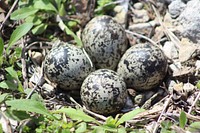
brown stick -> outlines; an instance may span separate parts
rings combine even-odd
[[[23,81],[23,85],[24,89],[27,89],[28,88],[28,84],[27,71],[26,57],[25,54],[26,47],[24,43],[24,38],[21,39],[22,41],[21,40],[22,44],[22,56],[21,60],[22,64],[22,71]]]
[[[0,26],[0,31],[1,31],[5,23],[9,17],[13,10],[17,4],[19,0],[15,0],[15,1],[12,6],[5,18],[1,25]]]

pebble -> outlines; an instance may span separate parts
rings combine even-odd
[[[148,22],[150,18],[148,15],[148,11],[144,9],[140,10],[135,10],[133,11],[134,15],[133,13],[134,16],[132,18],[133,22],[136,23],[141,23]]]
[[[43,88],[46,92],[46,93],[50,94],[53,90],[54,92],[54,87],[49,84],[45,83],[44,85],[43,83],[42,90]]]
[[[177,59],[179,56],[178,50],[173,42],[169,41],[165,42],[165,43],[163,47],[163,50],[166,56],[171,59]]]
[[[186,6],[186,4],[181,0],[176,0],[172,2],[171,3],[168,7],[169,11],[169,12],[172,18],[177,18],[179,16]]]
[[[133,7],[138,10],[141,10],[143,8],[144,4],[140,2],[138,2],[134,4]]]
[[[200,42],[200,14],[199,16],[200,12],[200,1],[198,0],[192,0],[188,2],[185,8],[181,14],[180,15],[178,19],[178,20],[183,27],[182,35],[185,37],[188,37],[192,42],[196,43]]]

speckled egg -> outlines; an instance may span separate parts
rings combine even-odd
[[[127,85],[127,87],[142,91],[145,90],[153,89],[155,87],[162,81],[165,76],[166,75],[168,66],[167,59],[162,50],[158,47],[154,45],[147,43],[145,44],[138,44],[131,47],[127,50],[121,59],[118,65],[117,71],[120,76],[123,77]]]
[[[127,92],[126,85],[124,81],[115,71],[107,69],[100,69],[91,73],[84,81],[81,87],[81,93],[80,91],[82,103],[86,106],[86,108],[94,112],[101,114],[109,114],[118,112],[124,105],[126,101],[127,97]]]
[[[82,83],[89,73],[91,73],[94,69],[90,63],[88,58],[86,56],[82,50],[75,46],[71,44],[62,43],[52,48],[46,57],[44,63],[44,73],[48,79],[52,82],[57,84],[61,89],[67,90],[80,89]]]
[[[126,38],[125,29],[111,17],[110,16],[102,15],[104,16],[99,16],[92,19],[85,27],[82,33],[82,39],[84,46],[85,49],[89,55],[94,64],[96,68],[100,69],[101,68],[106,68],[114,70],[116,68],[119,61],[127,48]]]

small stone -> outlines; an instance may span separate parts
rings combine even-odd
[[[134,16],[132,18],[133,22],[136,23],[141,23],[148,22],[150,18],[149,18],[147,10],[141,9],[143,10],[135,10],[133,11],[134,15],[133,13]]]
[[[186,4],[181,1],[183,0],[176,0],[172,2],[171,3],[168,7],[169,11],[169,12],[172,18],[175,18],[179,16],[186,6]]]
[[[138,2],[134,4],[133,7],[138,10],[141,10],[143,8],[144,4],[140,2]]]
[[[174,89],[174,85],[177,83],[173,80],[169,80],[167,83],[169,93],[172,94]]]
[[[128,8],[129,2],[130,1],[126,0],[124,2],[119,5],[115,6],[114,10],[116,14],[114,17],[114,19],[124,27],[126,27],[127,20]]]
[[[43,83],[42,89],[43,89],[49,93],[51,93],[54,89],[54,87],[49,84],[45,83],[44,85]]]
[[[192,41],[195,43],[196,43],[200,42],[200,14],[199,16],[200,12],[200,1],[198,0],[192,0],[188,2],[184,10],[183,11],[180,15],[178,19],[178,20],[183,27],[184,31],[183,29],[182,34],[184,37],[187,37]]]
[[[41,52],[33,51],[29,51],[29,56],[31,57],[32,61],[34,61],[37,65],[41,65],[42,61],[44,60],[44,56]]]
[[[163,50],[166,56],[170,59],[177,59],[179,56],[178,50],[173,42],[169,41],[165,42],[165,43],[163,47]]]

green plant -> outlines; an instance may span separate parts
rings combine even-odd
[[[19,5],[19,9],[14,11],[11,15],[11,19],[14,20],[24,20],[24,24],[22,24],[29,27],[27,28],[21,27],[23,28],[21,29],[18,28],[21,34],[24,33],[22,29],[27,31],[26,33],[31,30],[31,32],[35,35],[41,34],[45,32],[46,29],[50,26],[56,26],[58,27],[69,35],[73,37],[77,43],[77,44],[82,46],[82,44],[80,40],[74,33],[70,28],[71,28],[77,24],[77,21],[75,21],[74,22],[73,25],[70,24],[73,22],[73,20],[64,20],[60,18],[63,17],[73,12],[74,12],[74,8],[73,8],[67,12],[66,12],[65,8],[67,5],[69,1],[65,0],[37,0],[31,1],[33,0],[29,0],[24,2],[22,0],[20,4]],[[15,40],[19,39],[15,36],[17,35],[13,35],[14,37],[14,39],[11,38],[11,40]],[[12,41],[11,45],[14,41]],[[73,26],[70,27],[68,26]]]
[[[175,133],[171,128],[171,127],[173,124],[171,121],[167,120],[165,122],[164,120],[161,124],[161,133]]]
[[[3,67],[5,68],[6,72],[6,79],[0,82],[0,87],[4,89],[15,90],[21,91],[22,92],[24,91],[22,86],[21,79],[20,80],[21,76],[19,69],[21,69],[21,65],[22,47],[17,47],[13,49],[11,49],[16,43],[19,40],[24,36],[28,34],[31,30],[32,34],[36,35],[44,33],[48,26],[56,26],[58,27],[69,35],[73,37],[76,42],[77,45],[81,47],[82,46],[82,42],[70,28],[73,28],[66,25],[73,20],[68,20],[62,21],[61,16],[67,15],[67,13],[64,7],[68,4],[69,1],[65,0],[29,0],[25,1],[21,0],[18,6],[19,8],[12,13],[10,18],[13,20],[16,20],[24,23],[20,24],[22,25],[17,26],[15,30],[13,31],[9,40],[8,44],[6,49],[4,53],[5,46],[4,48],[4,42],[2,38],[0,38],[0,66],[4,65]],[[74,12],[74,9],[70,9],[69,12],[70,13]],[[60,20],[55,21],[56,16]]]
[[[195,133],[200,132],[200,126],[199,128],[200,122],[194,122],[190,124],[188,130],[188,131],[193,132]]]
[[[98,15],[107,14],[108,12],[113,10],[116,5],[114,4],[114,0],[99,0],[97,1],[97,5],[96,14]]]
[[[123,125],[123,123],[129,120],[130,120],[139,113],[144,111],[144,109],[139,109],[139,108],[124,114],[120,117],[118,115],[114,118],[110,116],[107,118],[105,122],[101,123],[96,119],[83,112],[83,110],[81,109],[76,109],[69,107],[64,107],[60,109],[52,111],[47,110],[41,97],[36,93],[34,93],[31,97],[31,99],[16,99],[12,98],[6,99],[10,95],[6,94],[0,95],[0,100],[4,103],[5,103],[7,107],[6,112],[6,116],[20,122],[21,121],[27,120],[31,121],[37,125],[36,129],[32,129],[28,125],[24,125],[23,127],[23,131],[26,132],[33,130],[38,133],[44,132],[49,133],[53,132],[57,133],[64,132],[77,132],[75,133],[84,132],[92,132],[96,133],[100,132],[104,133],[109,132],[119,132],[123,133],[127,131],[129,129],[126,129]]]
[[[184,129],[187,123],[187,119],[186,114],[185,112],[181,111],[179,119],[179,126]]]
[[[4,89],[9,89],[14,91],[17,90],[21,92],[25,91],[24,90],[20,79],[21,75],[21,71],[15,71],[13,67],[12,66],[10,67],[5,68],[6,72],[6,80],[5,80],[1,82],[0,83],[0,87]]]

